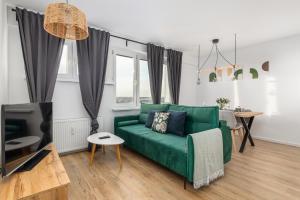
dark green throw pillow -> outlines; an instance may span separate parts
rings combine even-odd
[[[167,129],[168,121],[170,113],[166,112],[155,112],[155,114],[152,126],[152,130],[156,132],[162,133],[166,133]]]

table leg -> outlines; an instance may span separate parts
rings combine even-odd
[[[93,144],[92,147],[91,155],[90,160],[90,165],[92,165],[95,154],[96,148],[96,144]]]
[[[105,145],[102,145],[102,152],[105,153]]]
[[[250,130],[254,119],[254,117],[251,117],[249,122],[247,126],[245,119],[246,118],[240,117],[241,120],[244,128],[246,132],[244,135],[244,136],[239,152],[242,153],[243,153],[245,145],[247,141],[248,138],[252,146],[254,146],[254,144],[253,140],[251,136]]]
[[[120,149],[120,145],[116,145],[116,152],[117,158],[119,162],[120,166],[120,169],[122,167],[122,163]]]
[[[235,138],[235,130],[231,130],[232,141],[232,145],[235,153],[237,152],[237,150]]]
[[[251,144],[251,146],[255,146],[251,135],[250,130],[251,129],[254,118],[255,117],[251,117],[249,122],[248,125],[249,133],[248,137]]]

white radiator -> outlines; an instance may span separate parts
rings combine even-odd
[[[87,140],[88,135],[89,137],[90,130],[90,126],[91,120],[88,118],[80,118],[76,119],[70,119],[54,120],[53,123],[53,141],[59,153],[63,153],[71,151],[79,150],[87,148],[88,143]],[[101,117],[97,118],[99,125],[99,129],[97,130],[103,130],[103,121]]]

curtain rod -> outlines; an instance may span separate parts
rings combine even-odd
[[[126,46],[128,46],[128,42],[139,43],[137,44],[145,45],[146,47],[147,43],[142,42],[138,41],[123,37],[111,34],[110,36],[116,38],[121,39],[126,41]],[[11,10],[14,12],[16,12],[16,9],[12,8]]]

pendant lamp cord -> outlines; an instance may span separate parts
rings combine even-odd
[[[218,64],[219,54],[225,62],[232,66],[233,66],[234,70],[235,70],[237,62],[237,37],[235,33],[235,41],[234,64],[222,54],[220,48],[219,49],[218,44],[213,43],[209,54],[201,66],[202,67],[199,67],[200,65],[200,48],[199,51],[198,64],[198,72],[202,71],[201,70],[206,64],[211,56],[212,53],[215,48],[216,54],[216,60],[215,65],[214,67],[216,72],[217,64]],[[199,45],[199,49],[200,47]]]
[[[221,52],[218,46],[217,48],[217,54],[221,54],[219,55],[230,65],[234,65],[227,59],[226,58]]]
[[[208,56],[204,62],[201,66],[199,70],[201,70],[205,65],[208,61],[213,51],[214,47],[215,44],[213,44],[211,48],[210,52]]]
[[[235,63],[233,69],[234,67],[234,72],[235,72],[237,61],[237,35],[235,32]]]
[[[215,73],[217,71],[217,67],[219,56],[218,50],[218,46],[216,44],[215,46],[216,52],[216,56],[215,69]]]

